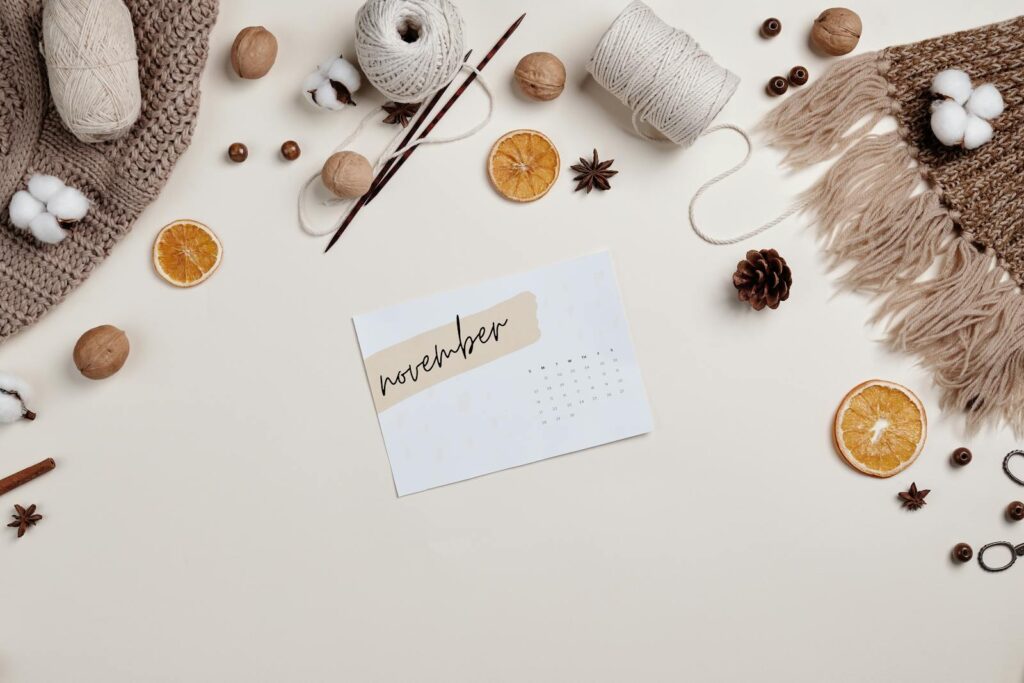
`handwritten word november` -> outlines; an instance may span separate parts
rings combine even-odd
[[[508,318],[501,322],[492,322],[489,327],[481,326],[475,335],[463,336],[460,316],[456,315],[455,325],[458,342],[456,346],[449,348],[442,348],[435,344],[433,355],[424,355],[416,365],[409,364],[406,368],[397,372],[393,377],[389,376],[379,375],[380,386],[382,396],[386,395],[389,386],[395,386],[404,384],[409,381],[414,383],[418,381],[421,372],[429,372],[435,369],[441,368],[448,359],[460,353],[464,360],[473,353],[474,347],[478,344],[486,344],[490,342],[498,342],[501,328],[508,324]]]

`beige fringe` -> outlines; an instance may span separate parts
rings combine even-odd
[[[867,53],[837,63],[811,86],[793,94],[771,112],[762,123],[771,144],[787,150],[785,162],[795,167],[804,166],[834,157],[872,129],[894,106],[888,96],[889,86],[882,73],[885,63],[880,61],[878,53]]]
[[[839,62],[819,82],[776,108],[763,123],[772,143],[787,150],[786,162],[797,167],[841,155],[823,178],[805,193],[806,210],[812,213],[833,265],[850,264],[840,283],[847,288],[884,296],[875,320],[887,323],[889,344],[895,349],[917,355],[932,372],[942,392],[942,407],[965,413],[968,432],[977,431],[981,426],[1006,421],[1018,435],[1024,433],[1024,297],[991,255],[983,254],[961,235],[936,190],[916,191],[922,178],[909,148],[896,132],[879,135],[867,133],[892,108],[876,55],[866,55]],[[921,280],[927,271],[937,263],[937,275]]]

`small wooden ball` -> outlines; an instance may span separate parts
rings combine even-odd
[[[100,380],[111,376],[122,368],[129,354],[130,346],[127,336],[123,331],[112,325],[102,325],[87,331],[80,337],[73,350],[73,359],[76,366],[83,376],[93,380]]]
[[[228,155],[231,161],[238,163],[242,163],[247,159],[248,153],[247,147],[243,143],[235,142],[230,145],[228,149]]]
[[[785,93],[788,88],[788,82],[783,76],[775,76],[771,78],[766,86],[766,90],[770,96],[779,96]]]
[[[515,79],[522,93],[528,98],[539,101],[548,101],[557,98],[563,91],[566,78],[565,66],[559,58],[549,52],[536,52],[525,55],[519,62],[514,73]]]
[[[281,145],[281,155],[287,160],[292,161],[298,158],[301,153],[298,143],[292,140],[288,140]]]
[[[771,17],[772,18],[765,19],[761,26],[760,31],[761,36],[765,38],[772,38],[780,34],[782,29],[781,21],[777,18]]]
[[[854,12],[846,8],[831,8],[824,11],[815,19],[811,34],[811,41],[816,48],[829,55],[836,56],[844,55],[854,50],[858,43],[862,30],[861,18]]]
[[[321,172],[321,178],[325,187],[335,195],[340,198],[350,199],[362,196],[369,190],[373,180],[373,169],[369,161],[363,156],[357,153],[349,151],[343,151],[332,154],[325,163]]]
[[[806,68],[802,66],[794,66],[789,73],[788,80],[790,85],[798,87],[807,83],[809,78],[809,74]]]
[[[267,74],[276,60],[278,46],[276,37],[263,26],[251,26],[244,29],[238,33],[232,45],[230,58],[233,69],[242,79],[258,79]]]

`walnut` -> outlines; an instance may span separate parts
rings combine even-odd
[[[278,48],[277,41],[274,35],[262,26],[251,26],[244,29],[237,34],[231,49],[231,63],[234,70],[242,79],[258,79],[267,74],[275,62]]]
[[[341,151],[331,155],[325,163],[321,172],[321,179],[326,188],[339,198],[351,199],[362,196],[369,190],[373,180],[373,169],[369,161],[363,156],[355,152],[347,151]]]
[[[533,100],[546,101],[555,99],[561,94],[564,88],[566,77],[565,65],[555,55],[545,52],[535,52],[526,55],[519,62],[514,73],[515,79],[524,95]]]
[[[857,46],[862,30],[861,18],[854,11],[844,8],[831,8],[824,11],[815,19],[811,34],[811,41],[815,47],[826,54],[836,56],[848,54]]]
[[[127,336],[123,331],[112,325],[102,325],[88,331],[82,335],[74,347],[73,356],[75,365],[85,377],[95,380],[104,379],[111,376],[121,369],[129,354],[130,345]]]

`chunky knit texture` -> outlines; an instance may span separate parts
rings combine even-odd
[[[140,212],[159,194],[177,159],[189,144],[199,106],[199,80],[207,55],[209,34],[216,16],[218,0],[126,0],[135,26],[142,91],[142,112],[136,124],[125,137],[107,143],[88,145],[78,141],[63,125],[49,97],[45,67],[40,51],[41,0],[0,0],[0,237],[0,342],[39,318],[83,281],[130,229]],[[92,203],[89,213],[59,245],[47,246],[11,226],[5,209],[11,197],[34,173],[52,174],[84,192]]]
[[[895,111],[901,136],[914,151],[922,173],[936,189],[966,237],[997,252],[1009,274],[1019,284],[1024,283],[1024,121],[1024,16],[1011,21],[882,51],[881,69],[894,91]],[[966,68],[974,84],[994,83],[1004,98],[1005,110],[993,123],[994,140],[976,150],[969,151],[937,144],[930,128],[930,105],[933,98],[928,92],[932,77],[945,68]]]
[[[763,124],[772,143],[786,150],[788,163],[796,167],[836,158],[835,163],[803,198],[835,263],[847,267],[841,282],[851,288],[880,296],[878,319],[887,325],[891,347],[916,355],[933,373],[944,407],[962,413],[971,432],[987,423],[1005,422],[1024,435],[1024,263],[1024,196],[1021,191],[1024,168],[1024,17],[842,60],[812,86],[796,94],[771,112]],[[966,71],[974,84],[993,83],[1003,95],[1006,110],[993,121],[994,138],[973,151],[943,146],[930,131],[930,83],[935,74],[949,67]],[[886,116],[895,117],[896,131],[876,135],[870,130]]]

